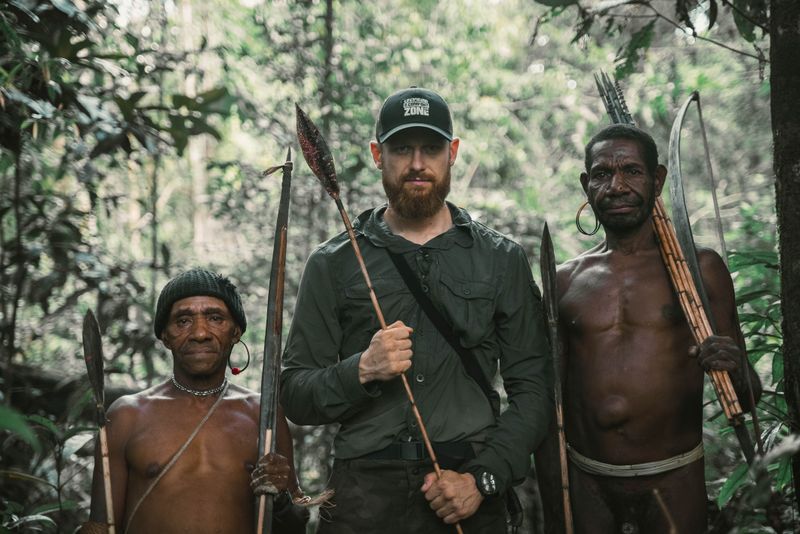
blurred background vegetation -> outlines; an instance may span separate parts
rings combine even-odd
[[[80,337],[81,318],[88,308],[96,311],[105,341],[107,401],[163,380],[171,371],[171,358],[152,333],[153,303],[165,281],[182,270],[198,264],[230,276],[242,291],[250,326],[244,337],[255,358],[249,370],[234,380],[255,389],[259,387],[273,233],[280,189],[279,176],[261,177],[264,168],[283,163],[287,147],[295,147],[293,103],[300,103],[322,129],[335,156],[345,202],[352,216],[383,201],[383,192],[367,148],[380,102],[393,91],[413,84],[437,89],[450,101],[462,151],[453,172],[452,201],[469,209],[474,218],[506,233],[524,246],[533,265],[538,265],[540,232],[548,221],[560,263],[601,240],[579,235],[573,221],[584,196],[577,180],[583,164],[583,145],[608,121],[592,77],[599,69],[618,75],[636,123],[653,134],[665,157],[674,113],[693,90],[700,91],[716,177],[729,256],[749,352],[766,388],[758,412],[764,442],[772,452],[759,468],[748,471],[709,389],[706,427],[707,483],[720,512],[714,512],[715,532],[791,532],[797,527],[789,461],[797,446],[789,438],[784,383],[768,71],[765,32],[731,7],[765,2],[644,2],[651,9],[609,18],[609,10],[627,2],[594,2],[595,12],[555,0],[357,1],[220,0],[3,0],[0,7],[0,389],[0,531],[72,532],[87,517],[94,431]],[[290,324],[298,279],[312,247],[341,230],[333,206],[304,163],[296,158],[289,229],[285,325]],[[691,111],[682,148],[689,209],[700,244],[718,249],[699,127]],[[327,477],[333,427],[293,427],[302,482],[308,491],[320,491]],[[540,531],[535,484],[531,476],[522,489],[527,512],[525,532]],[[246,356],[234,351],[234,366]]]

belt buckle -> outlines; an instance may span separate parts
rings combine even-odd
[[[425,458],[423,444],[419,442],[400,442],[401,458],[404,460],[421,460]]]

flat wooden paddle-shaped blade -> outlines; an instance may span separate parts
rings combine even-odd
[[[99,325],[92,311],[88,310],[84,316],[82,335],[85,361],[90,384],[91,385],[96,405],[98,410],[99,426],[105,425],[104,410],[104,366],[102,346]]]
[[[321,132],[301,108],[296,103],[296,125],[298,141],[305,159],[312,171],[322,184],[330,196],[336,199],[339,195],[339,188],[332,154]]]

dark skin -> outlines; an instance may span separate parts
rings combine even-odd
[[[652,172],[646,169],[641,146],[635,140],[617,139],[598,142],[593,148],[589,172],[581,174],[581,183],[606,232],[605,242],[560,266],[557,272],[562,387],[567,441],[579,453],[602,462],[621,465],[663,460],[691,450],[702,441],[702,415],[704,372],[710,369],[728,370],[743,408],[749,410],[751,397],[744,378],[749,373],[756,400],[761,392],[759,379],[748,363],[744,368],[744,343],[738,324],[731,278],[721,258],[712,250],[697,250],[703,278],[718,332],[696,347],[660,255],[650,216],[654,199],[663,187],[667,169],[660,165]],[[570,480],[573,516],[576,533],[618,533],[626,522],[647,533],[669,533],[669,524],[652,494],[658,489],[679,532],[689,534],[707,531],[706,494],[703,460],[658,475],[630,478],[589,475],[570,462]],[[550,525],[560,525],[564,520],[555,513],[561,500],[557,445],[554,434],[536,455],[544,494],[543,498]]]
[[[140,497],[183,444],[219,396],[200,397],[178,390],[169,380],[144,391],[117,399],[109,409],[107,426],[115,523],[120,532],[127,526],[127,533],[237,533],[254,531],[254,495],[250,485],[250,474],[256,464],[259,414],[259,394],[231,383],[220,405],[183,454],[142,503],[129,525],[129,515]],[[182,299],[173,304],[161,341],[173,354],[173,372],[178,383],[195,390],[211,389],[222,383],[231,350],[241,333],[224,302],[216,297],[199,296]],[[299,490],[293,463],[292,441],[285,418],[279,410],[277,434],[277,453],[266,460],[269,481],[280,491],[287,489],[294,494]],[[106,516],[102,472],[99,468],[94,471],[91,514],[92,521],[105,522]],[[100,466],[100,459],[96,456],[95,465]]]

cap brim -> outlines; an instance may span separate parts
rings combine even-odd
[[[439,134],[447,140],[452,142],[453,136],[445,131],[435,126],[424,123],[408,123],[396,127],[378,137],[378,142],[381,143],[385,142],[391,136],[403,130],[417,127],[429,129]]]

